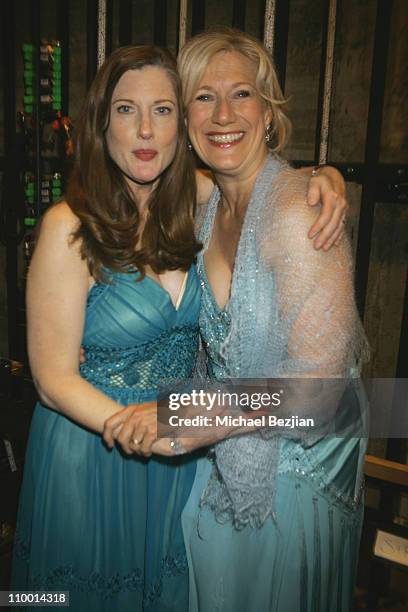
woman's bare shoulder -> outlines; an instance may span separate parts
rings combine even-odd
[[[80,227],[80,221],[66,201],[61,201],[51,206],[44,214],[40,220],[37,230],[37,237],[39,241],[50,240],[62,240],[66,243],[71,243],[73,233]]]
[[[37,260],[41,254],[49,257],[52,252],[52,256],[58,258],[63,257],[73,258],[76,260],[81,260],[81,268],[84,262],[81,253],[81,244],[80,240],[75,240],[74,236],[80,225],[80,220],[71,209],[67,202],[62,201],[53,205],[44,213],[36,229],[36,247],[35,252]]]
[[[66,201],[61,201],[51,206],[44,214],[41,220],[41,225],[60,227],[66,227],[68,230],[73,231],[79,227],[80,221]]]

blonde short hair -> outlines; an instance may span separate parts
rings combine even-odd
[[[235,51],[240,53],[254,63],[257,71],[256,78],[256,85],[259,94],[271,109],[273,118],[271,126],[269,146],[275,152],[279,152],[286,144],[289,138],[291,130],[291,124],[282,108],[286,101],[282,93],[273,61],[265,48],[258,40],[247,34],[238,30],[230,28],[217,28],[192,37],[181,50],[178,60],[178,68],[182,83],[184,104],[186,108],[191,101],[209,63],[215,54],[224,51],[228,52]]]

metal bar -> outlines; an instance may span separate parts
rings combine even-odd
[[[326,39],[325,65],[323,87],[320,133],[319,144],[319,154],[318,156],[319,164],[323,164],[327,162],[331,104],[332,98],[332,89],[334,62],[334,55],[336,28],[337,4],[337,0],[330,0],[328,11],[327,40]]]
[[[245,22],[246,4],[245,0],[234,0],[233,4],[232,27],[240,29],[245,31]]]
[[[193,0],[192,7],[192,34],[193,36],[204,30],[205,26],[205,0]]]
[[[62,86],[62,115],[68,115],[69,89],[69,27],[70,23],[69,18],[70,10],[70,0],[66,0],[63,2],[57,2],[57,39],[61,42]]]
[[[378,164],[376,168],[376,177],[377,179],[375,197],[375,202],[390,203],[408,203],[408,166],[397,164]],[[338,169],[342,174],[345,180],[354,182],[362,185],[366,176],[364,163],[343,163],[330,161],[330,165]],[[305,160],[291,160],[291,162],[296,168],[315,165],[315,161]]]
[[[107,0],[98,0],[97,32],[97,68],[99,69],[102,64],[104,63],[106,55],[106,31],[107,9]]]
[[[323,4],[322,25],[322,29],[321,46],[322,44],[321,55],[318,96],[317,107],[317,114],[315,138],[315,145],[314,160],[316,163],[319,159],[322,128],[323,106],[325,86],[325,79],[327,56],[327,52],[329,16],[329,4],[330,0],[324,0]]]
[[[178,52],[182,49],[186,42],[187,14],[188,16],[188,0],[179,0],[179,19],[178,42]]]
[[[275,30],[276,8],[276,0],[266,0],[265,7],[264,30],[264,45],[269,52],[273,55],[274,47]]]
[[[285,88],[287,55],[289,28],[290,10],[290,0],[278,0],[276,6],[275,29],[273,55],[274,60],[277,70],[282,92]]]
[[[87,85],[89,87],[97,71],[97,34],[98,12],[98,0],[87,0]]]
[[[120,0],[119,7],[119,45],[121,46],[130,45],[132,41],[132,0]]]
[[[358,239],[356,257],[357,264],[356,269],[356,280],[357,302],[361,316],[364,314],[370,259],[371,237],[373,225],[377,180],[378,163],[380,151],[383,112],[386,78],[388,53],[393,5],[393,0],[383,1],[379,0],[377,6],[374,47],[372,65],[372,72],[365,152],[365,169],[359,225],[360,229]]]
[[[167,42],[167,0],[154,0],[154,13],[153,30],[153,34],[154,44],[161,46],[166,46]]]

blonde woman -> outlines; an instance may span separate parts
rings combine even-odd
[[[283,98],[270,56],[258,41],[238,31],[215,31],[196,36],[184,48],[178,61],[187,112],[189,137],[197,155],[213,170],[216,186],[201,219],[198,237],[204,246],[197,259],[203,290],[199,326],[207,351],[209,371],[215,379],[291,377],[351,379],[360,361],[365,357],[366,345],[354,300],[353,267],[348,240],[325,255],[313,249],[304,232],[313,221],[316,211],[306,206],[307,182],[278,156],[287,139],[288,121],[283,110]],[[213,456],[199,460],[195,482],[182,517],[190,571],[190,611],[256,612],[350,611],[363,514],[362,491],[363,465],[366,443],[363,436],[364,408],[359,390],[348,390],[342,400],[340,416],[358,411],[352,436],[338,437],[319,435],[312,440],[297,430],[274,435],[268,432],[229,437],[214,446]],[[317,397],[310,414],[322,415],[331,408]],[[185,440],[188,450],[200,445],[200,440]]]

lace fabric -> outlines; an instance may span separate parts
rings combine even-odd
[[[310,377],[347,379],[355,375],[368,353],[366,340],[355,306],[350,248],[347,240],[329,252],[315,251],[307,235],[316,215],[315,210],[306,205],[307,180],[293,171],[279,158],[270,156],[257,179],[248,207],[239,242],[232,281],[230,300],[223,311],[217,308],[205,275],[203,252],[199,256],[198,268],[204,292],[200,317],[200,326],[209,356],[209,369],[218,378],[291,378]],[[275,478],[280,454],[281,436],[266,430],[224,440],[214,447],[214,471],[202,496],[201,504],[210,506],[220,521],[231,520],[237,529],[250,525],[259,528],[274,511]],[[333,419],[346,383],[340,383],[331,403],[332,411],[328,410],[327,393],[313,398],[314,415],[322,419],[325,427],[311,437],[296,430],[285,432],[285,436],[300,439],[305,447],[324,437],[326,428]],[[202,217],[199,239],[208,247],[220,195],[216,188]],[[296,402],[286,407],[289,414],[297,413],[303,407]]]

